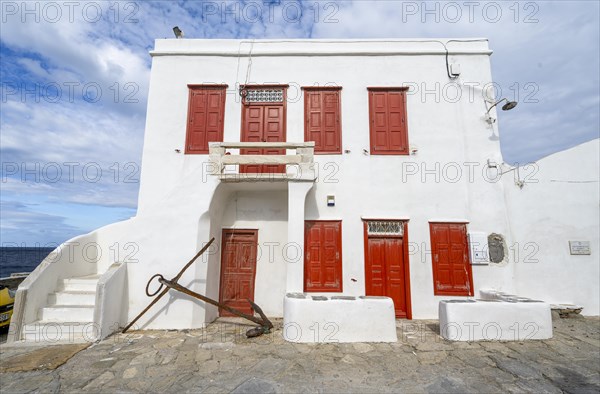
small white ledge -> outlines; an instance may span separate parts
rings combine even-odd
[[[377,297],[363,296],[359,297],[347,296],[314,296],[303,293],[288,293],[284,300],[284,323],[283,336],[287,341],[300,343],[351,342],[397,342],[394,307],[392,298],[386,297]]]
[[[488,298],[481,300],[444,300],[439,302],[439,313],[440,335],[447,340],[456,341],[475,341],[486,340],[519,341],[531,339],[551,339],[553,334],[552,321],[550,305],[542,301],[533,300],[521,297],[511,296],[515,298],[497,299]]]

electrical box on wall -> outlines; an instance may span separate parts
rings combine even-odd
[[[450,73],[453,77],[457,77],[461,74],[460,65],[459,63],[451,63],[450,66]]]
[[[335,196],[333,195],[328,195],[327,198],[327,206],[331,207],[335,206]]]
[[[489,258],[488,239],[486,233],[482,232],[469,232],[468,237],[469,241],[470,259],[472,265],[487,264],[489,263]]]

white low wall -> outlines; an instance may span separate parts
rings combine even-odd
[[[127,313],[125,300],[128,298],[127,289],[127,264],[119,263],[115,263],[100,277],[97,287],[95,308],[94,313],[94,324],[98,331],[98,340],[103,339],[122,328],[127,324]]]
[[[494,300],[444,300],[439,303],[439,313],[440,335],[447,340],[460,341],[500,340],[509,341],[519,341],[531,339],[547,339],[552,338],[552,322],[550,305],[545,302],[523,299],[513,302]]]
[[[394,308],[392,299],[387,297],[315,296],[310,296],[303,293],[288,293],[284,300],[284,325],[283,336],[287,341],[305,343],[334,342],[397,342]]]

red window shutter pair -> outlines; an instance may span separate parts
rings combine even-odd
[[[202,85],[197,85],[193,86],[189,86],[189,98],[185,154],[208,154],[208,142],[223,142],[224,118],[224,113],[226,93],[226,86]]]
[[[406,92],[407,88],[369,88],[370,139],[371,145],[371,154],[378,155],[409,155],[407,125],[406,102]]]
[[[341,87],[304,87],[305,110],[305,141],[315,141],[315,153],[330,154],[341,154]]]
[[[430,232],[432,247],[433,281],[434,281],[434,295],[440,295],[472,296],[474,294],[472,272],[469,257],[466,227],[465,223],[430,223]]]
[[[342,292],[342,264],[341,241],[341,221],[305,221],[305,247],[304,286],[304,291],[309,292]]]

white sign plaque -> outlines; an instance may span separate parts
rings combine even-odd
[[[569,241],[570,254],[573,255],[591,255],[590,242],[588,241]]]

